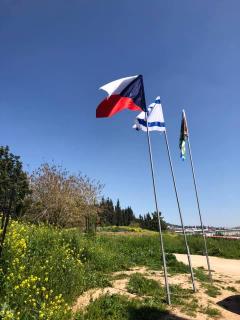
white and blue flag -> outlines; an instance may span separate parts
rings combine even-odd
[[[158,131],[162,132],[165,131],[165,125],[160,97],[157,97],[154,103],[150,104],[148,107],[148,114],[147,118],[148,122],[148,130],[151,131]],[[136,118],[133,128],[137,130],[147,131],[147,127],[146,116],[144,111],[142,111]]]

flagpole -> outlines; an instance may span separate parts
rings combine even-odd
[[[171,306],[171,302],[170,293],[168,279],[167,270],[165,253],[163,240],[161,222],[160,215],[158,205],[156,193],[155,177],[154,172],[153,161],[151,143],[149,131],[147,115],[147,112],[145,112],[145,118],[147,126],[147,134],[148,146],[150,162],[151,167],[151,171],[153,187],[155,204],[157,215],[158,216],[159,232],[160,241],[162,254],[163,264],[164,270],[165,286],[167,299],[167,303]]]
[[[179,214],[181,222],[182,230],[184,237],[185,244],[187,252],[188,262],[190,270],[191,277],[193,289],[194,292],[196,292],[196,289],[194,275],[191,260],[190,252],[189,248],[184,224],[180,205],[178,193],[176,183],[175,175],[174,173],[172,161],[170,151],[167,134],[166,127],[164,133],[164,134],[167,150],[170,167],[171,171],[174,188],[176,197]]]
[[[199,198],[198,194],[198,190],[196,181],[195,172],[192,155],[191,148],[189,133],[189,130],[188,132],[187,139],[189,152],[190,158],[191,167],[194,185],[195,193],[197,204],[200,221],[202,234],[204,242],[205,252],[205,254],[207,262],[209,277],[211,283],[213,282],[212,277],[211,269],[207,246],[206,233],[205,235],[204,229],[201,211]],[[185,118],[187,127],[188,129],[187,118],[185,113]]]

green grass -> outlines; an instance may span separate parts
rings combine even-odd
[[[191,289],[185,289],[178,285],[172,285],[170,286],[171,298],[172,304],[177,305],[181,305],[185,304],[188,300],[192,298],[193,294]]]
[[[138,273],[134,273],[136,274],[131,275],[127,288],[128,292],[136,294],[142,296],[159,296],[164,297],[164,289],[163,287],[159,285],[159,283],[154,280],[150,279],[148,279],[142,275]]]
[[[185,313],[187,315],[192,318],[195,318],[197,314],[197,312],[199,308],[198,304],[198,300],[197,299],[193,297],[193,298],[188,299],[190,300],[184,301],[183,307],[182,305],[181,310],[181,312]]]
[[[162,270],[162,260],[159,243],[159,238],[157,233],[136,232],[137,237],[132,233],[124,235],[117,234],[113,236],[106,233],[100,233],[95,236],[86,236],[80,233],[77,229],[63,230],[45,226],[38,226],[27,224],[15,223],[9,228],[3,253],[3,258],[0,262],[0,319],[4,310],[12,312],[14,319],[18,319],[16,315],[20,312],[19,320],[29,320],[36,319],[42,310],[48,319],[61,320],[70,319],[68,314],[61,313],[66,309],[65,304],[71,305],[78,295],[91,288],[111,286],[112,272],[128,270],[133,267],[142,266],[155,270]],[[169,274],[188,273],[188,266],[178,262],[172,253],[185,253],[183,237],[175,234],[165,233],[164,240],[168,270]],[[221,239],[208,239],[209,254],[230,258],[240,258],[240,242]],[[152,297],[151,302],[157,308],[156,303],[162,303],[159,292],[163,292],[163,287],[158,288],[151,281],[146,283],[138,278],[132,285],[132,290],[136,290],[136,284],[137,280],[142,281],[138,289],[140,294]],[[219,288],[209,286],[206,272],[200,269],[195,269],[195,276],[205,285],[206,293],[213,297],[219,294]],[[201,236],[188,237],[191,253],[202,253],[203,244]],[[171,287],[173,303],[179,305],[189,293],[177,287]],[[56,301],[57,306],[52,306],[50,302],[55,300],[61,294],[61,303]],[[59,307],[59,312],[55,312],[52,317],[46,314],[55,308]],[[44,302],[48,311],[43,309]]]
[[[166,261],[167,265],[168,273],[174,275],[174,274],[183,273],[188,273],[189,271],[189,267],[183,263],[178,261],[177,260],[174,254],[168,253],[166,255]]]
[[[106,295],[96,300],[88,306],[85,312],[79,312],[76,316],[74,320],[157,320],[164,316],[168,314],[164,306],[157,304],[150,300],[146,300],[142,301],[138,300],[132,300],[126,297],[118,295],[108,296],[110,295]]]
[[[149,234],[139,233],[139,236],[132,235],[116,235],[113,239],[112,235],[103,234],[99,233],[96,238],[98,243],[100,243],[104,247],[108,246],[111,251],[118,247],[120,253],[129,252],[131,256],[134,248],[138,249],[143,248],[142,256],[141,254],[138,260],[134,255],[133,257],[136,262],[140,261],[143,254],[145,262],[150,258],[150,264],[161,265],[161,260],[159,256],[159,237],[157,233]],[[217,256],[227,258],[231,258],[240,259],[240,241],[234,241],[223,239],[210,239],[209,237],[208,242],[209,255]],[[164,233],[164,242],[166,253],[186,253],[183,236],[169,233]],[[203,239],[199,236],[188,236],[188,240],[191,254],[203,254]]]
[[[200,281],[203,282],[208,282],[210,281],[208,273],[202,268],[200,267],[195,269],[194,270],[195,277]]]
[[[205,293],[211,297],[216,297],[221,294],[221,292],[219,288],[215,286],[210,284],[204,283],[203,286],[206,290],[205,289]]]
[[[128,232],[145,233],[152,233],[147,230],[143,229],[139,227],[129,226],[105,226],[107,227],[102,227],[98,230],[101,232]]]
[[[155,301],[161,302],[165,302],[165,288],[156,281],[152,279],[147,278],[141,274],[137,273],[131,275],[127,288],[129,293],[133,293],[139,296],[150,297]],[[192,299],[192,291],[189,289],[184,289],[178,285],[170,285],[171,301],[173,305],[185,305],[189,299]]]
[[[240,259],[240,241],[231,240],[223,239],[219,239],[208,238],[207,241],[208,247],[208,251],[209,255],[221,257],[228,258]],[[186,252],[184,244],[184,240],[182,235],[169,234],[164,234],[164,239],[166,246],[166,252],[173,253],[184,253]],[[202,255],[204,254],[203,250],[204,246],[202,236],[188,236],[188,241],[190,249],[191,254],[198,254]]]
[[[112,275],[111,280],[114,280],[112,281],[117,280],[125,279],[129,277],[129,275],[125,273],[118,273],[120,274],[116,274]]]
[[[235,287],[231,286],[227,286],[226,289],[227,290],[234,292],[238,292],[238,291]]]
[[[85,311],[78,312],[74,319],[77,320],[158,320],[170,314],[166,309],[166,305],[164,302],[164,289],[155,281],[146,278],[140,274],[135,274],[130,277],[128,288],[129,292],[137,294],[142,299],[130,299],[126,297],[118,295],[104,295],[90,304]],[[198,307],[197,300],[191,297],[191,293],[190,290],[183,289],[179,286],[171,286],[172,300],[173,305],[181,306],[181,310],[190,316],[195,316]]]
[[[207,315],[212,318],[216,318],[220,317],[221,313],[218,309],[210,307],[211,306],[207,306],[207,307],[202,309],[201,312]]]

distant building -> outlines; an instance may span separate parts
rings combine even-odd
[[[225,228],[206,227],[205,229],[204,227],[204,232],[207,237],[220,238],[239,239],[240,239],[240,227],[227,229]],[[189,227],[185,227],[185,230],[186,234],[191,235],[201,235],[203,230],[199,227],[193,226],[187,226]],[[182,234],[182,228],[179,226],[173,225],[169,225],[167,230],[174,232],[178,234]]]

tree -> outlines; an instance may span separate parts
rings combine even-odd
[[[30,220],[34,222],[42,222],[62,227],[69,227],[76,226],[89,228],[90,224],[94,221],[96,222],[98,211],[98,199],[102,189],[102,185],[86,176],[79,174],[75,175],[71,174],[60,166],[53,164],[44,163],[30,176],[30,184],[32,192],[28,200],[28,208],[26,216]]]
[[[145,229],[156,231],[160,230],[159,229],[159,225],[157,212],[150,213],[148,213],[142,217],[143,216],[139,216],[139,220],[140,226],[141,227]],[[166,230],[167,229],[167,225],[162,216],[160,217],[161,227],[162,230]]]
[[[118,226],[123,225],[122,222],[122,210],[121,208],[119,199],[118,198],[116,205],[114,209],[115,215],[115,222],[116,220],[115,224]]]
[[[126,209],[122,210],[122,218],[123,220],[122,225],[124,225],[128,226],[133,222],[136,220],[135,216],[131,207],[127,207]]]
[[[136,221],[136,218],[131,207],[128,207],[124,209],[121,208],[120,202],[119,199],[114,207],[113,202],[110,198],[104,199],[103,197],[99,206],[100,208],[100,215],[99,213],[100,220],[100,224],[101,226],[108,225],[106,226],[112,225],[123,226],[127,226]]]
[[[115,220],[114,206],[112,200],[108,198],[106,200],[103,198],[101,199],[99,216],[100,218],[100,225],[102,226],[107,225],[113,225]]]
[[[27,175],[23,170],[22,166],[22,162],[20,161],[20,157],[15,155],[11,153],[8,146],[5,147],[1,146],[0,149],[0,211],[2,214],[1,228],[0,247],[0,257],[1,255],[4,242],[9,221],[11,217],[17,217],[21,215],[23,211],[24,203],[24,199],[26,195],[30,193]]]

